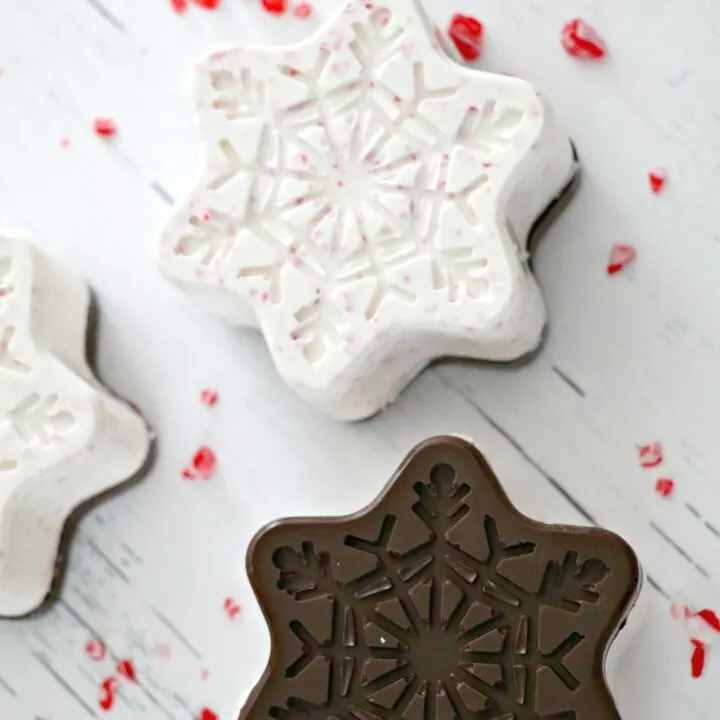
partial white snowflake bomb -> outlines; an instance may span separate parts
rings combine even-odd
[[[132,477],[145,462],[149,448],[149,435],[144,421],[133,409],[101,388],[86,361],[86,334],[90,297],[86,283],[49,258],[30,242],[0,235],[0,617],[26,616],[44,603],[56,580],[57,561],[63,530],[73,511],[87,501]]]
[[[535,350],[542,340],[546,317],[541,295],[527,264],[527,241],[535,223],[567,188],[577,168],[570,140],[556,129],[546,103],[528,82],[462,67],[445,56],[417,0],[393,0],[382,5],[351,1],[318,34],[293,48],[254,50],[238,48],[214,54],[197,69],[196,102],[205,157],[200,182],[175,212],[160,241],[160,264],[164,274],[209,310],[235,324],[261,328],[281,376],[305,399],[340,419],[360,419],[381,410],[430,360],[446,355],[510,362]]]

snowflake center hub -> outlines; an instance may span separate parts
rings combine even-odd
[[[424,631],[412,644],[411,653],[412,663],[417,672],[424,680],[433,681],[440,681],[448,678],[457,667],[460,659],[460,649],[458,641],[451,633],[447,633],[440,629]]]
[[[334,190],[335,201],[345,207],[358,206],[367,196],[370,191],[372,180],[368,171],[370,167],[363,161],[350,158],[344,158],[334,166],[331,186]]]

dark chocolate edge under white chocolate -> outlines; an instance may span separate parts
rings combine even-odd
[[[107,386],[98,372],[97,355],[99,329],[101,313],[96,294],[89,288],[89,299],[86,317],[86,335],[85,358],[94,377],[103,391],[120,401],[142,418],[148,430],[149,440],[148,452],[143,464],[135,474],[103,492],[79,504],[66,518],[60,536],[55,556],[53,576],[49,590],[41,604],[24,615],[14,616],[4,616],[0,614],[0,620],[18,621],[37,617],[45,614],[55,606],[60,599],[67,575],[71,546],[76,534],[78,525],[87,514],[110,499],[135,487],[148,475],[154,465],[157,455],[157,437],[145,418],[134,405]]]
[[[528,257],[525,263],[526,271],[535,277],[533,261],[541,243],[550,228],[574,198],[580,186],[582,173],[577,150],[575,144],[571,142],[574,163],[572,175],[564,187],[541,212],[533,223],[527,236],[524,240],[524,244]],[[525,367],[534,361],[543,351],[550,332],[550,323],[546,322],[543,328],[539,342],[533,349],[521,356],[512,360],[501,361],[495,360],[483,360],[453,357],[440,357],[431,362],[430,366],[442,364],[481,365],[510,370]]]
[[[574,198],[580,186],[581,178],[581,167],[576,146],[571,142],[573,157],[573,172],[569,180],[562,190],[556,195],[534,221],[525,240],[525,247],[528,254],[526,263],[527,271],[537,279],[534,269],[534,259],[544,238],[551,227]],[[487,364],[504,367],[509,369],[523,367],[529,364],[541,354],[547,341],[549,334],[550,323],[546,322],[539,341],[536,347],[524,355],[514,360],[506,361],[485,361]]]

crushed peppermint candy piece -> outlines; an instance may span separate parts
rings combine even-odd
[[[664,456],[662,443],[656,441],[642,446],[639,450],[639,458],[641,466],[646,469],[658,467],[663,461]]]
[[[287,0],[261,0],[262,4],[266,11],[272,14],[280,15],[285,13],[287,9]]]
[[[706,608],[692,614],[692,616],[698,617],[705,621],[705,623],[718,633],[720,633],[720,619],[716,613],[712,610]]]
[[[626,244],[616,244],[612,247],[607,268],[608,275],[616,275],[628,265],[637,258],[637,251],[633,246]]]
[[[192,464],[195,471],[200,479],[210,479],[215,471],[217,463],[217,459],[213,450],[208,447],[201,447],[194,456]]]
[[[667,498],[673,493],[675,485],[674,480],[666,478],[662,478],[657,480],[655,487],[657,494],[664,498]]]
[[[706,645],[701,641],[695,638],[691,638],[691,642],[694,647],[691,658],[691,673],[693,678],[698,678],[702,676],[704,670],[706,659]]]
[[[214,407],[218,403],[219,399],[219,395],[217,391],[210,388],[206,388],[201,391],[200,395],[200,399],[203,404],[209,407]]]
[[[85,651],[89,658],[95,661],[100,661],[104,659],[107,653],[106,643],[100,638],[95,638],[88,642],[85,647]]]
[[[101,683],[98,701],[99,706],[102,710],[107,711],[111,710],[114,706],[117,695],[118,687],[118,682],[116,678],[112,677],[108,677]]]
[[[192,0],[194,4],[205,9],[210,10],[214,10],[218,8],[223,0]]]
[[[232,597],[227,597],[224,602],[224,608],[230,619],[234,619],[241,611],[241,607]]]
[[[451,19],[448,31],[448,35],[465,61],[476,61],[481,55],[483,33],[484,29],[482,23],[473,17],[456,13]]]
[[[219,720],[219,716],[213,711],[206,707],[201,710],[200,714],[196,720]]]
[[[170,0],[171,7],[176,13],[180,14],[185,12],[188,8],[188,0]]]
[[[93,125],[95,133],[100,137],[109,138],[116,136],[118,131],[116,123],[113,119],[106,117],[100,117],[95,119]]]
[[[294,16],[300,19],[305,19],[309,17],[312,13],[313,8],[310,3],[306,2],[301,2],[296,5],[293,12]]]
[[[562,28],[561,41],[563,48],[569,55],[582,59],[599,59],[605,56],[607,52],[605,42],[594,27],[582,19],[576,18],[566,23]]]
[[[182,477],[187,480],[207,480],[211,479],[216,470],[217,460],[215,453],[210,447],[202,446],[195,454],[192,460],[191,467],[184,468],[182,472]]]
[[[137,676],[135,668],[132,662],[126,658],[118,662],[116,669],[119,675],[131,682],[137,683]]]
[[[657,195],[663,191],[667,182],[667,171],[662,168],[656,168],[648,173],[649,184],[652,192]]]

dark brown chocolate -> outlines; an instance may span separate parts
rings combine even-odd
[[[375,503],[357,515],[337,519],[286,519],[260,532],[250,545],[247,570],[271,631],[272,647],[268,668],[240,714],[243,720],[455,720],[613,720],[620,717],[604,679],[604,659],[608,649],[637,596],[641,573],[634,553],[620,537],[598,529],[546,525],[526,518],[513,507],[481,453],[470,443],[454,436],[428,440],[413,450]]]

